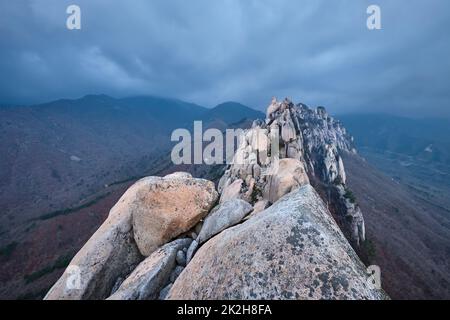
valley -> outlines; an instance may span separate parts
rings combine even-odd
[[[408,155],[400,154],[387,151],[377,150],[367,148],[360,148],[361,155],[371,163],[399,183],[407,187],[412,194],[421,201],[426,202],[430,205],[434,206],[445,212],[450,216],[450,185],[448,182],[450,178],[450,166],[443,164],[424,161]]]

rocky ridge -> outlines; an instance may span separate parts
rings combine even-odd
[[[340,152],[356,152],[352,146],[352,140],[340,123],[329,116],[323,108],[312,110],[301,104],[296,106],[288,100],[279,103],[275,98],[269,106],[266,121],[255,121],[252,128],[245,132],[231,164],[220,181],[218,194],[211,182],[194,178],[188,173],[178,173],[162,177],[150,177],[140,180],[127,191],[112,210],[107,220],[76,256],[62,277],[47,294],[46,299],[383,299],[387,297],[383,291],[370,285],[365,267],[349,243],[356,248],[364,239],[364,221],[360,210],[346,187],[346,176]],[[67,285],[75,276],[79,283],[76,287]]]
[[[287,99],[279,103],[274,97],[268,109],[266,121],[255,121],[252,128],[246,132],[237,151],[230,168],[226,171],[219,184],[219,192],[223,195],[236,194],[253,204],[264,199],[273,203],[293,188],[309,183],[313,184],[323,197],[333,215],[349,240],[357,248],[365,239],[365,231],[363,215],[352,194],[346,185],[346,175],[341,154],[345,152],[350,153],[356,153],[353,143],[353,139],[339,122],[329,115],[323,107],[313,110],[302,104],[295,105]]]

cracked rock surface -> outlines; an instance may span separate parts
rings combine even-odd
[[[239,225],[226,230],[210,240],[202,246],[171,288],[168,298],[173,299],[348,299],[383,299],[387,297],[383,291],[368,286],[366,269],[353,250],[326,208],[322,200],[311,186],[306,185],[285,196],[271,207]]]

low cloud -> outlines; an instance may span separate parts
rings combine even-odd
[[[66,8],[74,1],[56,0],[0,1],[0,102],[8,103],[29,104],[65,97],[75,98],[91,93],[103,93],[118,97],[137,94],[153,94],[189,100],[207,106],[213,106],[226,100],[236,100],[257,108],[263,108],[272,96],[287,97],[313,105],[324,105],[334,113],[357,112],[387,112],[417,116],[450,116],[450,94],[447,83],[450,78],[450,43],[448,39],[447,25],[450,20],[450,2],[444,0],[376,1],[382,11],[382,30],[369,31],[366,27],[368,1],[309,1],[233,0],[224,1],[140,0],[127,1],[109,0],[76,0],[82,11],[82,29],[77,31],[66,30]]]

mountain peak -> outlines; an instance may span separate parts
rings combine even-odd
[[[223,120],[225,123],[229,124],[236,123],[245,119],[256,119],[264,117],[263,113],[237,102],[229,101],[220,104],[211,109],[205,114],[204,119],[209,121],[219,119]]]
[[[240,103],[235,101],[226,101],[217,105],[213,108],[211,109],[215,109],[232,108],[236,108],[251,109],[251,108]]]

